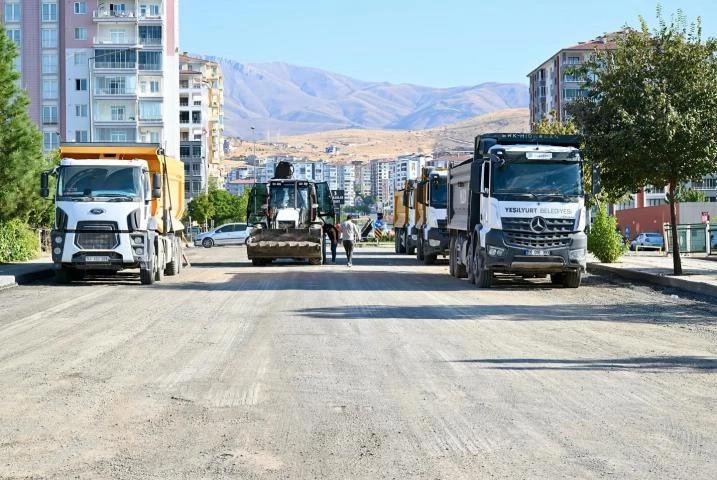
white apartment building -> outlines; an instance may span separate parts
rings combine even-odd
[[[182,54],[180,58],[179,71],[179,91],[178,95],[179,109],[178,118],[180,130],[180,157],[185,165],[185,189],[188,200],[207,190],[210,176],[218,179],[218,185],[224,185],[224,181],[221,163],[224,157],[223,116],[223,75],[218,63]]]

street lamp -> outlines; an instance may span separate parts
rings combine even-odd
[[[255,127],[251,126],[252,133],[253,139],[253,159],[254,167],[253,171],[255,182],[257,182],[258,181],[257,176],[257,162],[258,162],[256,154],[256,142]]]
[[[89,142],[92,142],[93,132],[92,116],[93,106],[93,89],[91,61],[101,58],[118,54],[140,50],[144,47],[140,43],[130,48],[115,50],[101,54],[92,56],[87,58],[88,74],[88,109],[89,131]],[[137,58],[134,62],[138,62]]]

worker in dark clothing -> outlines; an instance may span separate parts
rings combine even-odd
[[[331,259],[332,263],[336,263],[336,259],[337,249],[339,234],[337,229],[335,225],[326,223],[323,226],[323,232],[328,238],[330,242],[331,252]],[[326,259],[324,255],[323,263],[326,263]],[[325,249],[324,254],[325,256]]]

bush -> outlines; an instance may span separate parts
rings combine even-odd
[[[624,253],[625,247],[622,237],[616,230],[616,218],[608,215],[605,207],[598,207],[598,213],[588,235],[588,251],[595,255],[602,263],[613,263]]]
[[[37,256],[39,249],[39,240],[37,234],[24,223],[16,219],[5,222],[0,222],[0,263],[4,263],[16,261],[27,261]]]

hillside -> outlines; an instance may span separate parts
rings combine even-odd
[[[225,117],[225,133],[229,136],[251,138],[253,125],[258,139],[271,138],[325,131],[353,129],[384,130],[410,130],[427,129],[468,119],[477,115],[505,109],[528,107],[528,85],[516,84],[484,83],[479,85],[447,88],[436,88],[407,84],[392,84],[385,82],[366,82],[323,70],[280,63],[244,64],[223,58],[205,57],[220,64],[224,73]]]
[[[293,155],[314,160],[323,159],[338,162],[356,160],[387,159],[408,153],[430,153],[457,149],[470,150],[475,136],[480,133],[493,132],[527,132],[529,120],[528,108],[502,110],[477,116],[467,120],[437,128],[418,130],[369,130],[351,129],[330,131],[296,136],[282,137],[279,144],[256,141],[256,153],[259,158],[274,155]],[[238,140],[230,155],[236,157],[252,155],[254,148],[253,142]],[[327,146],[338,147],[338,153],[330,155],[324,152]],[[229,166],[233,166],[236,161],[228,160]]]

